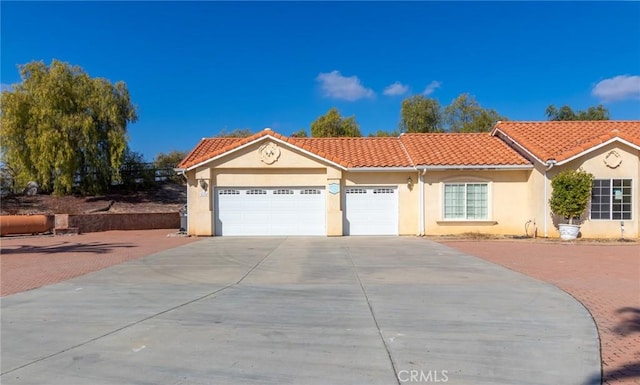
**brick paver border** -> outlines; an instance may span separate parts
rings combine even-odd
[[[163,229],[155,230],[112,231],[63,236],[17,237],[3,237],[0,241],[0,295],[4,296],[59,282],[167,249],[193,242],[199,238],[172,236],[175,230]]]

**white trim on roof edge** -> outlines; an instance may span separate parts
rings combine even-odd
[[[532,169],[534,165],[437,165],[435,166],[423,165],[400,167],[358,167],[348,168],[281,139],[275,137],[270,134],[267,134],[261,137],[230,150],[189,167],[182,169],[175,168],[174,171],[180,172],[184,172],[192,170],[205,164],[216,160],[245,148],[268,138],[272,140],[288,147],[293,148],[311,157],[330,164],[344,171],[359,172],[395,172],[421,170],[431,170],[472,169],[511,170],[521,170]],[[614,137],[607,141],[599,144],[590,148],[562,161],[556,162],[556,165],[562,165],[570,162],[593,151],[615,142],[619,142],[635,149],[640,150],[640,146],[618,137]],[[548,163],[543,161],[507,134],[496,127],[493,131],[491,135],[500,134],[503,140],[508,140],[512,144],[516,145],[520,149],[542,165],[547,165]]]
[[[564,160],[555,162],[555,165],[562,165],[572,161],[591,152],[617,141],[627,145],[640,151],[640,146],[634,144],[626,140],[616,136],[612,138],[607,141],[594,146],[571,157]],[[516,146],[541,164],[547,166],[549,165],[549,161],[555,161],[555,158],[550,158],[544,161],[539,158],[518,142],[503,131],[496,127],[492,132],[492,135],[498,134],[504,137],[500,138],[504,141],[507,140]],[[511,143],[507,143],[508,145]]]
[[[432,166],[424,165],[416,166],[416,169],[421,170],[482,170],[527,170],[532,169],[535,167],[531,164],[527,165],[440,165]]]
[[[266,134],[266,135],[244,144],[233,149],[186,168],[185,171],[189,171],[201,166],[205,164],[216,160],[236,152],[268,138],[272,140],[301,152],[312,157],[332,165],[343,170],[348,170],[345,167],[336,163],[311,152],[297,146],[293,144],[282,140],[275,137],[270,134]],[[268,130],[272,132],[274,131]]]
[[[499,138],[506,144],[511,147],[511,143],[515,145],[521,150],[540,163],[544,165],[548,164],[544,162],[523,146],[514,139],[504,132],[496,127],[492,132],[492,136],[494,136],[498,131],[499,135],[500,133]],[[507,142],[508,139],[510,143]]]
[[[640,146],[634,144],[624,139],[618,137],[614,137],[605,142],[599,144],[588,149],[573,156],[562,161],[556,162],[556,166],[565,164],[570,162],[578,158],[603,147],[614,142],[620,142],[638,150],[640,150]]]
[[[400,167],[389,167],[382,166],[378,167],[361,167],[347,168],[346,171],[353,172],[391,172],[410,171],[415,172],[416,168],[412,166]]]

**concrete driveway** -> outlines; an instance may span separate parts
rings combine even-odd
[[[340,238],[210,238],[59,283],[2,298],[1,384],[192,384],[392,384],[415,383],[480,384],[600,384],[600,359],[598,337],[592,318],[580,303],[555,287],[429,241],[402,237],[348,237]]]

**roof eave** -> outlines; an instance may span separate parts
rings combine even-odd
[[[509,165],[493,165],[487,164],[489,165],[419,165],[415,167],[419,170],[484,170],[529,170],[534,168],[533,164],[521,165],[523,164]]]
[[[416,171],[416,168],[412,166],[379,166],[375,167],[355,167],[347,168],[346,171],[353,172],[395,172],[412,171]]]
[[[547,163],[541,159],[532,152],[522,145],[515,139],[505,132],[500,129],[496,126],[492,132],[492,135],[495,135],[497,133],[502,134],[504,137],[503,142],[505,138],[509,141],[533,159],[538,162],[544,165],[548,164]],[[505,142],[508,146],[510,144],[505,141]]]
[[[188,167],[186,167],[186,172],[202,166],[206,164],[227,156],[255,144],[265,140],[270,139],[283,145],[292,148],[294,148],[298,151],[317,159],[330,164],[337,168],[344,170],[346,170],[346,167],[311,152],[295,145],[295,144],[286,141],[278,138],[270,134],[266,134],[264,135],[244,144],[210,158]]]
[[[555,166],[566,164],[589,153],[599,149],[608,145],[615,142],[620,142],[637,150],[640,150],[640,146],[619,137],[614,137],[610,139],[597,145],[593,146],[586,150],[572,156],[566,159],[561,160],[556,162]]]

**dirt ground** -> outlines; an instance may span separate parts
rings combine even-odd
[[[567,292],[579,301],[590,311],[597,325],[601,341],[601,350],[603,366],[603,383],[608,384],[640,384],[640,244],[577,242],[572,243],[525,240],[519,241],[458,241],[448,240],[441,243],[467,253],[552,284]]]
[[[18,195],[3,197],[0,207],[0,215],[47,214],[84,214],[96,212],[117,213],[128,213],[132,212],[139,213],[178,212],[186,203],[186,187],[176,183],[165,183],[153,188],[137,191],[117,191],[101,196],[86,197],[80,196],[65,196],[59,197],[42,194],[32,196]]]

